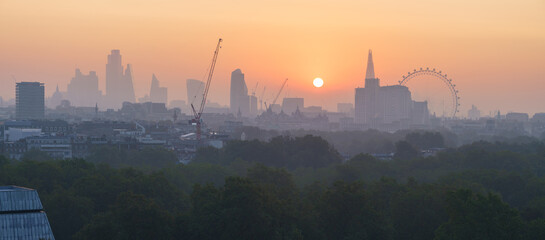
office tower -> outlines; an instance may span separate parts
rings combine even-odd
[[[410,120],[411,114],[412,101],[411,97],[411,93],[406,86],[396,85],[391,86],[384,86],[379,88],[379,98],[377,102],[379,118],[380,121],[379,124],[388,124],[397,122],[402,121],[406,121]]]
[[[192,103],[195,107],[195,108],[199,107],[201,102],[202,102],[203,92],[204,94],[205,83],[201,81],[193,79],[187,79],[186,81],[187,93],[187,104],[190,106]]]
[[[378,99],[380,84],[380,80],[375,77],[373,60],[372,59],[372,54],[371,50],[369,50],[367,66],[365,81],[365,88],[356,88],[355,101],[355,121],[356,123],[372,125],[378,121],[379,115],[379,110],[377,101]]]
[[[368,60],[365,81],[365,88],[355,88],[355,123],[360,124],[364,124],[366,128],[380,128],[384,124],[397,123],[403,121],[410,121],[411,117],[412,103],[410,90],[405,86],[397,85],[380,87],[380,79],[375,77],[374,66],[371,49],[368,55]]]
[[[479,109],[477,109],[475,105],[472,105],[472,107],[469,111],[468,109],[468,118],[472,120],[478,120],[480,117],[481,113]]]
[[[282,111],[287,114],[291,114],[293,113],[298,109],[301,111],[305,110],[304,109],[304,98],[284,98],[282,104]]]
[[[16,84],[16,119],[43,119],[45,114],[45,110],[44,89],[44,84],[37,82],[20,82]]]
[[[252,95],[253,96],[249,96],[250,108],[249,112],[251,117],[254,117],[258,115],[258,101],[257,97]]]
[[[150,91],[150,98],[151,102],[156,103],[167,103],[167,88],[165,87],[160,87],[159,81],[158,80],[154,74],[153,73]]]
[[[412,117],[412,119],[411,123],[415,125],[425,125],[429,124],[429,113],[427,101],[413,101],[413,105],[411,113]]]
[[[232,72],[231,76],[230,97],[230,108],[232,113],[236,113],[240,112],[243,116],[248,116],[250,109],[250,99],[249,99],[247,86],[244,79],[244,75],[240,69],[236,69],[236,70]]]
[[[135,96],[134,91],[131,65],[127,63],[127,68],[125,69],[125,73],[123,73],[122,57],[119,50],[112,50],[110,55],[108,55],[108,62],[106,65],[106,106],[110,108],[120,108],[123,102],[135,102]]]
[[[70,101],[72,106],[80,106],[91,107],[96,105],[100,100],[102,94],[98,87],[98,77],[95,71],[91,71],[86,75],[81,73],[80,69],[75,69],[75,76],[71,80],[67,87],[66,98]]]

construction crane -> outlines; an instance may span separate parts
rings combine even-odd
[[[263,110],[263,98],[266,88],[266,86],[264,86],[263,90],[259,98],[260,104],[260,110]]]
[[[211,63],[206,83],[202,99],[201,104],[198,111],[197,112],[193,104],[191,104],[192,109],[194,116],[194,117],[190,122],[191,124],[196,126],[196,137],[198,142],[200,142],[201,138],[201,118],[205,105],[209,88],[210,86],[213,74],[217,59],[218,54],[221,47],[222,38],[221,40],[221,37],[218,41],[216,49],[213,56],[212,63]]]
[[[259,83],[258,81],[252,91],[252,96],[255,96],[256,88],[257,90],[258,84]]]
[[[275,104],[282,91],[288,80],[287,78],[286,78],[277,94],[275,98],[274,99],[272,104],[270,104],[268,108],[272,110],[272,106]]]

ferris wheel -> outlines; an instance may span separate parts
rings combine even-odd
[[[458,90],[456,90],[455,85],[452,81],[452,79],[447,78],[447,74],[443,74],[441,71],[437,71],[434,69],[425,68],[427,69],[420,68],[419,70],[415,69],[411,72],[408,72],[408,75],[402,77],[402,81],[399,81],[399,85],[405,86],[408,82],[414,79],[418,79],[424,77],[430,77],[434,79],[440,80],[444,82],[450,92],[451,96],[451,100],[452,110],[450,111],[448,116],[454,118],[459,111],[459,106],[460,106],[459,102],[460,98],[458,95]]]

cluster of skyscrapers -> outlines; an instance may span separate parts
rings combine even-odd
[[[411,93],[407,87],[402,85],[380,86],[380,79],[375,76],[372,52],[369,51],[364,88],[355,88],[355,95],[353,124],[359,129],[373,128],[387,130],[428,124],[429,116],[427,102],[420,102],[411,100]],[[69,100],[72,105],[87,107],[96,107],[117,109],[123,106],[124,102],[132,103],[136,101],[134,90],[132,68],[130,64],[122,65],[122,57],[119,50],[112,50],[107,59],[106,70],[106,91],[104,95],[99,89],[98,77],[95,71],[91,71],[87,74],[82,73],[79,69],[75,69],[75,75],[68,84],[67,91],[61,94],[58,89],[49,100],[50,106],[58,106],[62,100]],[[258,113],[258,100],[254,93],[250,94],[245,79],[245,75],[239,68],[231,72],[230,91],[230,104],[229,111],[236,116],[245,117],[256,117]],[[17,84],[17,112],[16,116],[20,119],[39,119],[44,117],[44,87],[42,83],[22,82]],[[167,87],[161,87],[158,78],[153,73],[149,95],[139,99],[140,102],[167,103]],[[187,79],[187,104],[199,107],[204,89],[204,82],[192,79]],[[282,104],[281,111],[287,114],[294,114],[297,110],[306,111],[303,98],[284,98]],[[339,110],[350,114],[352,104],[339,106]]]

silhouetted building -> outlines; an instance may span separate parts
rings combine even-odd
[[[15,186],[0,186],[0,239],[46,239],[55,240],[48,220],[42,204],[36,190]]]
[[[411,123],[415,125],[425,125],[429,124],[429,112],[427,104],[427,101],[421,101],[423,102],[417,101],[413,101],[413,105],[411,115]]]
[[[380,110],[378,106],[380,84],[379,79],[375,77],[373,60],[372,59],[372,53],[370,49],[369,53],[365,81],[365,88],[355,88],[355,122],[357,123],[370,125],[370,127],[375,127],[381,114]]]
[[[250,109],[250,101],[247,86],[244,79],[244,75],[240,69],[236,69],[236,70],[232,72],[231,76],[230,95],[230,108],[232,113],[236,113],[240,111],[243,116],[248,116]]]
[[[159,82],[154,74],[153,73],[150,91],[150,98],[151,102],[156,103],[167,103],[167,88],[165,87],[160,87],[160,86]]]
[[[507,113],[505,117],[506,120],[522,122],[526,122],[529,120],[529,116],[527,113],[523,113],[512,112],[508,113]]]
[[[43,119],[45,112],[44,87],[44,83],[34,82],[21,82],[16,84],[16,119]]]
[[[187,97],[188,99],[187,104],[190,105],[193,103],[196,108],[199,106],[203,96],[205,85],[205,83],[201,81],[193,79],[188,79],[186,80],[187,92]]]
[[[258,101],[257,97],[252,95],[253,96],[249,96],[250,110],[250,116],[253,117],[257,116],[258,112]]]
[[[481,113],[479,109],[477,109],[475,105],[472,105],[472,107],[469,111],[468,109],[468,118],[472,120],[478,120],[480,117]]]
[[[384,129],[389,131],[407,127],[410,122],[414,117],[411,112],[413,109],[413,103],[409,89],[405,86],[400,85],[386,86],[381,87],[379,79],[375,77],[374,67],[371,50],[369,51],[365,82],[365,88],[355,88],[355,123],[360,124],[366,128]],[[417,106],[419,113],[423,114],[427,111],[427,103]],[[419,119],[422,120],[426,117],[420,116]],[[425,107],[426,109],[421,109]]]
[[[63,94],[59,91],[59,88],[57,84],[56,90],[52,96],[48,99],[47,104],[49,108],[54,108],[58,106],[64,98]]]
[[[352,113],[354,110],[354,105],[351,103],[338,103],[337,106],[337,112],[349,114],[353,114]]]
[[[66,97],[64,98],[70,100],[71,104],[75,106],[84,106],[88,107],[95,106],[99,101],[102,94],[99,90],[98,83],[98,77],[95,71],[91,71],[86,75],[81,73],[80,69],[75,69],[75,77],[73,77],[67,87]]]
[[[304,98],[284,98],[282,104],[282,111],[287,114],[291,114],[295,112],[296,112],[297,109],[302,110],[304,109]]]
[[[119,50],[112,50],[110,55],[108,55],[108,62],[106,65],[106,106],[109,108],[120,108],[123,102],[135,102],[135,97],[133,84],[131,64],[127,64],[127,68],[125,69],[125,73],[123,73],[122,57]]]

